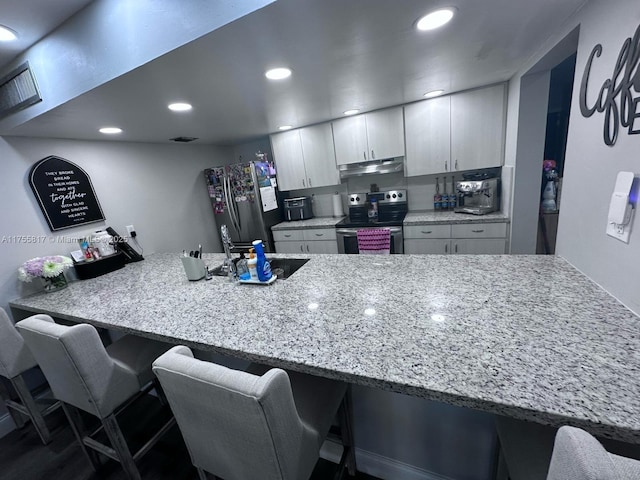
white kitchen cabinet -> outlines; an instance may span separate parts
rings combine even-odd
[[[503,160],[505,113],[505,85],[489,87],[418,102],[404,106],[406,155],[406,176],[413,176],[448,173],[501,166]]]
[[[335,228],[321,229],[305,229],[277,230],[273,231],[275,247],[277,253],[300,253],[323,254],[338,254],[338,249]]]
[[[501,222],[494,223],[483,223],[423,225],[411,225],[403,227],[404,237],[404,249],[406,254],[505,254],[507,245],[507,223]]]
[[[450,171],[451,147],[450,96],[444,96],[404,106],[406,155],[406,176],[415,176],[442,173]]]
[[[337,165],[359,163],[374,160],[380,160],[404,156],[404,130],[401,106],[345,118],[332,122],[334,144]]]
[[[455,171],[469,170],[501,166],[503,161],[505,118],[505,86],[503,84],[451,95],[451,165]]]
[[[331,125],[327,123],[271,135],[271,144],[277,172],[278,188],[283,191],[340,184],[339,171],[336,164]]]

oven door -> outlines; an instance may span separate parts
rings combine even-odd
[[[357,235],[359,228],[337,228],[336,231],[338,247],[338,252],[342,254],[359,254]],[[385,227],[391,229],[390,248],[390,253],[395,254],[404,254],[403,243],[403,232],[402,227],[393,226],[395,227]]]

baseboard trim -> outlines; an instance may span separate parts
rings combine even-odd
[[[390,479],[397,480],[454,480],[449,477],[443,476],[387,457],[368,451],[356,448],[356,456],[357,468],[360,472],[377,477],[384,480]],[[320,456],[325,459],[338,464],[342,450],[341,444],[328,440],[323,445]]]

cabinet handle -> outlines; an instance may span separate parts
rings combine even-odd
[[[315,236],[320,237],[321,237],[325,234],[320,234],[316,233]]]
[[[304,247],[301,243],[300,248],[301,246],[301,252],[305,253],[304,252]]]
[[[307,186],[305,185],[305,181],[303,178],[302,181],[303,186]]]
[[[477,230],[472,230],[473,233],[480,233],[484,232],[484,229],[481,229]]]
[[[431,231],[421,231],[422,234],[430,234],[433,232]]]
[[[309,247],[308,243],[306,247],[307,251],[308,253],[309,251]]]
[[[289,234],[284,234],[283,236],[287,238],[289,238],[293,235]]]
[[[366,151],[363,151],[363,159],[366,160]]]
[[[309,188],[310,187],[312,186],[311,178],[309,178],[308,181]]]
[[[448,245],[449,244],[445,243],[445,253],[448,253]]]
[[[456,159],[455,162],[455,170],[458,170],[458,159]]]
[[[455,244],[455,253],[458,253],[458,246],[459,245]]]
[[[373,148],[371,151],[371,158],[374,159],[375,159],[375,156]]]
[[[445,168],[445,171],[448,171],[448,163],[446,160],[444,164]]]

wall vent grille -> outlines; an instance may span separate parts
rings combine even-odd
[[[180,136],[180,137],[171,138],[170,140],[174,142],[185,143],[191,142],[196,140],[199,138],[195,137]]]
[[[10,114],[28,107],[42,100],[37,88],[35,80],[27,62],[25,62],[7,75],[0,79],[0,118],[4,118]]]

